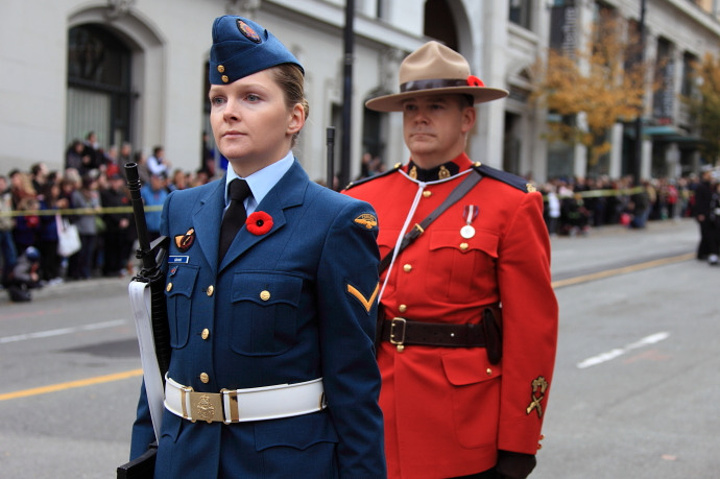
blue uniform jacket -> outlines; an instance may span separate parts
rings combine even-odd
[[[204,392],[302,382],[322,377],[328,406],[324,411],[289,418],[227,425],[185,420],[165,410],[156,467],[155,478],[198,478],[223,477],[366,478],[385,477],[382,414],[377,404],[380,380],[373,349],[378,281],[377,221],[369,204],[346,197],[314,184],[296,161],[255,209],[271,215],[273,228],[265,234],[252,234],[245,225],[218,266],[219,230],[224,206],[224,179],[191,189],[173,192],[166,200],[162,215],[161,234],[170,238],[166,293],[172,348],[169,376],[179,383]],[[133,432],[131,459],[143,453],[154,439],[143,387]],[[271,292],[269,301],[259,298],[262,291]],[[206,384],[200,380],[202,372],[210,379]]]

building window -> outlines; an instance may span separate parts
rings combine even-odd
[[[509,5],[509,18],[510,22],[514,23],[526,29],[531,29],[531,6],[533,2],[530,0],[510,0]]]
[[[672,123],[675,98],[674,80],[675,64],[673,60],[673,44],[668,40],[664,38],[659,38],[657,45],[657,60],[655,74],[655,78],[656,84],[660,85],[653,97],[653,118],[661,124],[667,124]]]
[[[681,94],[688,97],[692,96],[696,90],[694,73],[694,66],[698,64],[698,57],[688,52],[685,52],[683,56],[683,77],[681,90]]]
[[[68,145],[74,138],[82,138],[90,131],[96,132],[99,144],[105,148],[130,139],[129,125],[131,98],[130,82],[131,64],[131,53],[126,44],[109,30],[100,25],[87,24],[70,29],[68,36],[68,75],[66,141]]]

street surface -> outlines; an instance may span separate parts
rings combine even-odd
[[[717,372],[720,368],[720,269],[694,259],[699,230],[692,219],[649,224],[647,230],[628,230],[613,226],[594,230],[587,236],[553,238],[553,278],[560,307],[560,334],[555,376],[551,389],[538,465],[532,479],[636,479],[715,478],[720,470],[720,413],[720,385]],[[128,455],[130,435],[141,378],[138,351],[126,291],[128,279],[99,279],[52,286],[35,293],[32,303],[10,303],[5,292],[0,292],[0,367],[3,372],[0,387],[0,478],[110,478]]]

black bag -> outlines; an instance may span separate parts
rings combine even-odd
[[[32,298],[30,290],[22,286],[18,285],[11,285],[7,288],[11,302],[28,302],[32,300]]]
[[[122,465],[117,468],[117,479],[153,479],[156,459],[157,446],[154,442],[145,453],[137,458],[127,463]]]

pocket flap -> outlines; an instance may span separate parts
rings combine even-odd
[[[499,238],[494,234],[488,231],[481,230],[477,230],[475,235],[471,238],[465,239],[461,237],[459,231],[449,231],[430,231],[430,250],[437,250],[443,248],[453,248],[464,253],[474,250],[479,250],[494,258],[498,256],[497,252],[498,248]],[[467,248],[460,246],[467,245]]]
[[[265,421],[257,421],[255,428],[256,449],[260,451],[273,447],[292,447],[299,450],[303,450],[315,444],[322,442],[338,443],[337,434],[329,420],[328,412],[318,412],[279,420]]]
[[[238,272],[233,279],[233,289],[232,302],[245,301],[250,301],[262,305],[269,305],[281,303],[285,303],[294,306],[298,305],[302,291],[302,286],[303,282],[302,278],[287,275],[280,273],[256,273]]]
[[[195,284],[199,269],[198,266],[189,264],[185,264],[181,265],[174,265],[170,267],[167,275],[166,294],[169,298],[178,295],[182,295],[190,298],[192,294]]]
[[[442,356],[442,361],[445,374],[449,382],[456,386],[460,386],[479,383],[485,381],[498,377],[501,373],[501,367],[489,364],[486,353],[485,348],[474,348],[467,351],[456,350]]]

